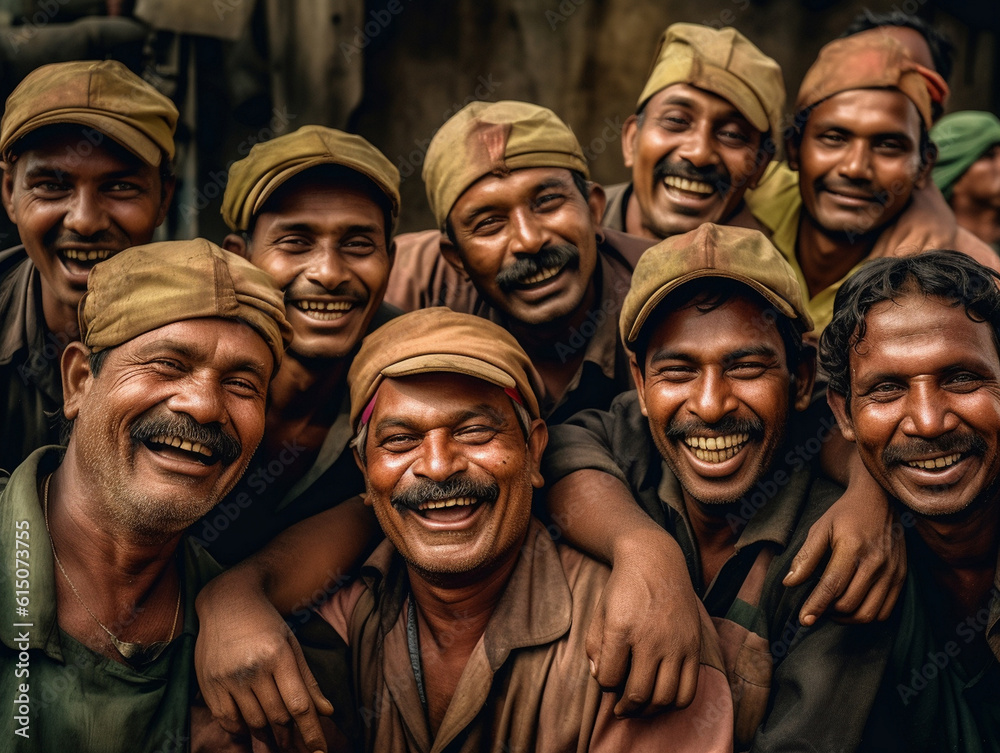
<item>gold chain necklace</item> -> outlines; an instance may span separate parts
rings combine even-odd
[[[56,552],[54,540],[49,526],[48,511],[48,496],[51,474],[43,482],[43,512],[46,530],[50,540],[54,560],[79,602],[96,623],[103,629],[120,655],[131,665],[138,667],[152,663],[159,657],[174,638],[181,601],[181,589],[179,584],[176,606],[170,633],[166,641],[160,641],[145,645],[121,640],[99,620],[93,611],[87,606],[77,588],[68,575]]]

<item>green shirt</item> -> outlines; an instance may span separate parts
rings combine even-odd
[[[192,664],[197,625],[194,602],[198,589],[221,570],[207,554],[185,538],[181,578],[185,608],[184,624],[179,634],[152,664],[139,670],[97,654],[61,630],[57,621],[55,568],[38,492],[38,482],[61,463],[62,448],[46,447],[35,451],[14,471],[0,497],[0,548],[5,564],[0,570],[0,599],[5,617],[0,626],[0,699],[6,714],[4,750],[62,753],[133,753],[137,751],[184,751],[190,747],[190,709],[197,686]]]

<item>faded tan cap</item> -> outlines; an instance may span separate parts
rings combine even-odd
[[[292,336],[292,331],[286,320],[282,293],[268,274],[237,255],[229,252],[204,239],[153,243],[129,248],[96,265],[89,274],[87,290],[79,305],[78,314],[82,342],[95,352],[117,346],[147,332],[178,321],[205,318],[233,319],[243,321],[259,333],[273,353],[277,366]]]
[[[705,223],[693,231],[673,236],[649,248],[641,257],[633,273],[630,289],[623,303],[620,320],[620,334],[627,349],[631,350],[648,318],[670,293],[689,281],[705,277],[726,278],[743,283],[758,293],[782,314],[796,323],[802,332],[809,332],[813,326],[802,291],[793,270],[775,246],[758,230]]]
[[[321,126],[309,125],[288,134],[255,145],[245,158],[232,164],[223,198],[221,213],[226,224],[234,231],[246,231],[269,197],[284,183],[294,176],[310,168],[322,165],[340,165],[355,171],[371,180],[390,199],[393,230],[398,219],[400,204],[400,176],[397,169],[382,152],[361,136]]]
[[[648,78],[637,103],[638,110],[656,93],[673,84],[688,84],[717,95],[728,101],[760,132],[770,132],[777,141],[782,137],[782,116],[786,95],[781,69],[777,62],[767,56],[741,33],[730,27],[719,29],[692,23],[676,23],[667,28],[660,40]]]
[[[903,44],[876,28],[830,42],[821,49],[817,58],[804,77],[797,96],[795,108],[797,113],[841,92],[859,89],[897,89],[913,102],[921,116],[926,128],[930,128],[933,121],[932,102],[943,103],[949,95],[948,85],[940,75],[914,61]]]
[[[119,62],[110,61],[77,61],[45,65],[31,72],[8,97],[0,126],[0,156],[7,161],[12,147],[21,138],[43,126],[62,124],[73,124],[92,128],[109,137],[149,165],[159,166],[164,153],[169,161],[175,156],[174,135],[179,113],[170,100]]]
[[[588,166],[579,142],[569,127],[549,109],[521,101],[501,101],[497,102],[472,102],[444,123],[434,136],[427,150],[422,173],[431,210],[440,229],[444,230],[447,217],[458,198],[474,183],[486,175],[504,176],[517,169],[533,167],[551,167],[575,170],[589,178]]]
[[[527,355],[511,334],[498,325],[483,318],[442,307],[435,307],[411,312],[391,320],[366,337],[352,363],[348,376],[351,399],[351,424],[356,430],[360,419],[366,422],[370,414],[373,399],[384,378],[439,372],[465,374],[501,387],[524,407],[532,418],[539,418],[539,406],[531,381],[534,370]]]

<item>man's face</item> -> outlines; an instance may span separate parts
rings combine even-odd
[[[649,237],[663,238],[695,229],[704,222],[723,223],[736,212],[746,190],[756,184],[770,157],[761,150],[762,134],[728,101],[716,95],[686,84],[673,84],[651,97],[644,108],[641,126],[635,115],[629,118],[623,131],[624,164],[632,170],[633,194],[640,211],[642,227]]]
[[[574,183],[571,171],[560,168],[523,168],[502,177],[491,175],[482,178],[466,190],[456,202],[448,217],[457,242],[457,249],[445,244],[443,251],[450,262],[467,273],[479,292],[494,306],[524,324],[544,324],[578,313],[592,282],[597,261],[596,232],[604,206],[603,192],[595,186],[585,198]]]
[[[765,314],[762,302],[738,295],[704,314],[693,304],[669,313],[652,331],[643,370],[631,359],[643,415],[647,415],[655,444],[688,495],[703,504],[724,504],[740,500],[770,468],[783,440],[792,402],[799,411],[807,406],[812,384],[810,367],[804,366],[794,390],[782,339],[772,319]]]
[[[346,357],[361,340],[382,301],[392,263],[392,249],[387,246],[384,214],[380,206],[360,189],[314,181],[299,182],[275,201],[270,201],[257,219],[246,257],[255,265],[268,272],[284,293],[288,321],[295,334],[289,350],[299,357],[329,359]]]
[[[912,294],[897,300],[878,303],[867,312],[865,338],[850,350],[850,403],[831,392],[828,396],[846,438],[856,441],[861,458],[875,479],[898,500],[922,516],[940,516],[961,512],[994,483],[1000,473],[1000,365],[989,324],[970,320],[964,308],[935,297]]]
[[[987,207],[991,209],[1000,209],[1000,144],[994,144],[981,155],[953,185],[953,206],[957,207],[959,203],[974,207]]]
[[[146,164],[107,138],[95,147],[79,132],[61,130],[43,145],[25,151],[4,174],[2,186],[4,205],[41,277],[45,299],[74,310],[86,289],[87,275],[95,264],[124,249],[150,242],[155,228],[164,220],[173,186],[162,187],[158,168]]]
[[[72,342],[63,356],[63,379],[66,390],[65,415],[74,422],[69,447],[88,471],[94,493],[113,505],[111,514],[130,530],[154,533],[178,533],[206,512],[233,487],[243,472],[263,434],[266,390],[273,370],[273,355],[260,335],[247,325],[233,320],[208,318],[177,322],[146,333],[109,351],[97,376],[90,374],[85,346]]]
[[[533,488],[543,485],[538,468],[546,437],[544,423],[536,420],[526,443],[510,399],[501,388],[465,375],[438,373],[385,380],[379,388],[370,421],[366,450],[367,501],[372,504],[384,532],[411,566],[425,574],[481,574],[491,572],[515,555],[527,529]]]
[[[926,170],[921,167],[919,151],[921,120],[915,105],[903,94],[895,90],[861,89],[839,93],[820,103],[811,112],[806,123],[800,149],[790,148],[792,166],[799,170],[799,184],[806,216],[822,231],[829,234],[860,234],[873,231],[891,222],[904,209],[915,187],[923,186]]]

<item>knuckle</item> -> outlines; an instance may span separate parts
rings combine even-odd
[[[312,710],[312,705],[309,699],[305,696],[296,695],[286,700],[286,705],[289,712],[296,717],[300,717],[308,715]]]

